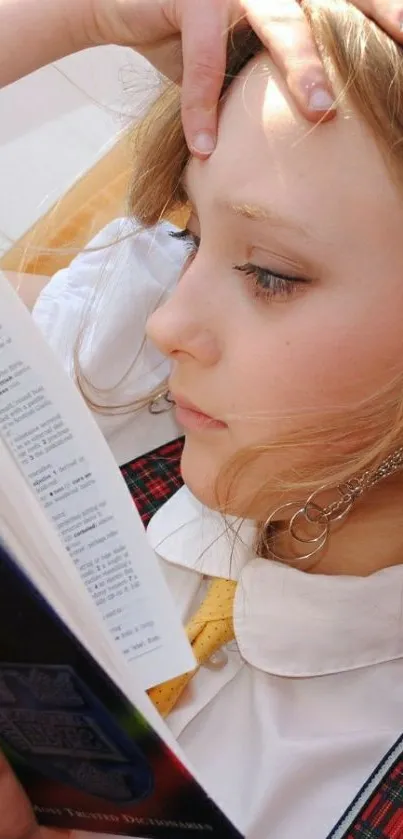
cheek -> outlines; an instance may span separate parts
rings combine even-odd
[[[368,436],[364,435],[362,426],[349,411],[356,409],[360,417],[360,403],[380,391],[403,367],[403,332],[400,328],[400,302],[395,303],[395,318],[391,319],[392,304],[384,296],[363,307],[356,294],[348,300],[339,295],[324,295],[284,304],[270,304],[267,309],[233,305],[225,317],[225,337],[220,364],[212,369],[210,384],[217,396],[217,409],[230,426],[227,433],[216,437],[200,440],[190,435],[185,446],[183,463],[184,477],[193,492],[207,505],[216,507],[215,482],[220,473],[240,450],[261,444],[280,443],[248,464],[246,470],[229,472],[233,514],[259,518],[266,512],[250,506],[258,487],[271,485],[274,490],[273,498],[266,492],[265,503],[276,506],[279,500],[277,478],[285,478],[299,468],[315,471],[315,466],[327,464],[332,457],[341,457],[344,463],[346,454],[379,437],[378,417]],[[280,444],[289,435],[298,443],[288,448]],[[304,429],[308,430],[304,446]],[[220,497],[225,498],[225,487]]]
[[[357,409],[362,402],[379,393],[403,368],[403,333],[396,321],[394,328],[390,321],[390,306],[382,306],[378,300],[371,307],[353,306],[338,300],[316,301],[312,304],[307,300],[284,305],[284,312],[278,309],[261,324],[255,322],[245,326],[227,357],[232,359],[231,370],[227,372],[228,389],[231,393],[231,410],[234,418],[233,431],[237,443],[247,444],[255,442],[274,441],[278,436],[316,423],[322,427],[325,417]]]

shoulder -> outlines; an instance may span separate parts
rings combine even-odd
[[[82,361],[86,368],[116,367],[110,351],[112,346],[116,345],[118,366],[125,366],[141,346],[147,317],[175,284],[184,261],[184,246],[169,235],[175,228],[165,221],[148,230],[142,229],[135,220],[124,218],[114,221],[101,231],[67,268],[58,272],[40,294],[33,311],[33,317],[48,342],[58,355],[67,371],[72,374],[74,349],[78,339],[82,335]],[[100,386],[110,386],[106,380]],[[115,372],[111,370],[112,379]]]

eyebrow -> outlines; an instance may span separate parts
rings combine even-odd
[[[274,227],[287,229],[298,233],[309,239],[312,238],[308,231],[301,225],[294,220],[282,216],[273,209],[267,207],[263,207],[253,203],[234,203],[230,201],[224,200],[221,203],[224,209],[240,217],[254,221],[267,221]],[[189,186],[186,167],[182,175],[180,186],[187,198],[190,204],[195,205]]]
[[[289,229],[299,233],[310,239],[308,231],[301,225],[292,219],[282,216],[273,209],[250,203],[235,203],[223,201],[224,208],[238,216],[254,221],[268,221],[272,226]]]

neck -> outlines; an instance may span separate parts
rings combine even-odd
[[[295,567],[307,572],[316,574],[366,576],[387,567],[403,563],[403,529],[402,525],[403,483],[401,476],[397,476],[371,490],[356,504],[343,522],[330,527],[329,538],[323,550],[309,560],[300,563],[296,560]],[[276,544],[276,549],[280,548],[279,553],[290,554],[290,544],[288,536],[284,533]]]

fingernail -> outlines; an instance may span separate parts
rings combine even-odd
[[[192,145],[195,152],[205,155],[210,155],[214,150],[216,146],[216,142],[214,136],[206,132],[201,132],[197,134]]]
[[[315,87],[311,92],[308,99],[309,108],[314,111],[327,111],[333,109],[335,105],[334,99],[326,89],[322,87]]]

